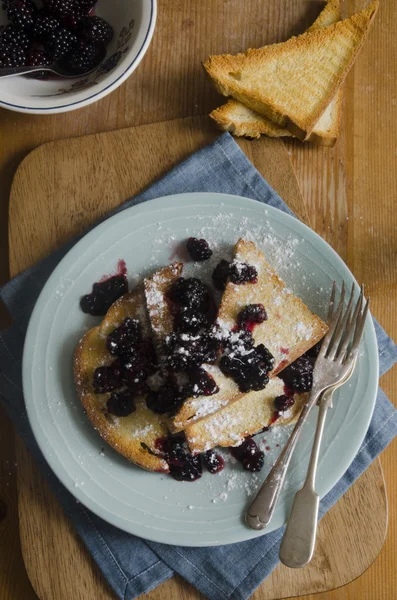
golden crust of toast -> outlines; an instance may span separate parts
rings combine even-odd
[[[229,447],[239,445],[245,437],[256,434],[273,422],[275,412],[274,401],[276,397],[284,393],[284,382],[276,377],[270,381],[264,390],[248,392],[244,397],[216,413],[186,428],[184,433],[190,450],[192,454],[199,454],[217,446]],[[295,404],[277,419],[274,426],[286,426],[296,421],[307,399],[307,394],[295,394]]]
[[[100,325],[89,330],[80,341],[76,349],[74,357],[74,379],[78,395],[89,419],[94,427],[105,441],[124,457],[141,467],[150,471],[169,472],[168,463],[163,459],[150,453],[156,451],[155,443],[156,439],[167,436],[168,430],[164,420],[147,408],[144,397],[137,399],[136,411],[127,417],[116,417],[106,412],[106,403],[111,393],[101,394],[95,394],[93,387],[93,375],[96,367],[110,365],[114,360],[106,348],[106,338],[108,334],[121,324],[126,317],[138,318],[141,324],[144,335],[148,335],[150,330],[144,302],[144,296],[143,291],[139,290],[124,295],[115,302],[110,308]]]
[[[263,253],[252,241],[241,239],[236,244],[234,252],[235,260],[255,266],[258,273],[257,283],[238,285],[228,282],[219,308],[217,322],[221,328],[231,331],[236,325],[239,312],[249,304],[263,304],[267,314],[267,320],[255,326],[253,336],[256,344],[264,344],[275,358],[275,367],[270,376],[274,376],[316,344],[324,336],[328,329],[327,325],[304,304],[301,299],[293,295],[273,269],[265,260]]]
[[[367,35],[379,5],[379,0],[375,0],[363,11],[335,24],[306,32],[285,42],[256,49],[249,49],[245,54],[211,56],[204,64],[205,69],[221,93],[226,96],[231,96],[290,132],[301,140],[307,139],[321,116],[339,89],[352,65]]]
[[[210,116],[217,124],[221,130],[228,131],[238,137],[259,138],[262,134],[271,137],[292,137],[291,132],[286,128],[281,127],[264,116],[252,110],[237,100],[230,99],[225,104],[211,112]],[[307,140],[312,143],[320,145],[333,146],[339,136],[341,116],[343,91],[341,87],[316,124]],[[339,0],[330,0],[323,9],[308,31],[328,26],[340,20],[341,16]]]
[[[171,334],[173,330],[173,318],[169,304],[165,298],[170,287],[181,275],[183,268],[183,264],[179,262],[175,262],[155,272],[151,277],[144,280],[144,285],[146,304],[152,330],[156,341],[158,353],[161,354],[161,347],[166,336]]]

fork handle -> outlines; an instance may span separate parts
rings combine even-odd
[[[290,461],[293,452],[309,413],[312,408],[320,397],[322,390],[316,390],[313,388],[308,400],[304,407],[287,443],[253,501],[247,510],[245,517],[247,525],[253,529],[260,530],[265,528],[272,518],[277,501],[284,483],[285,477]]]
[[[319,506],[319,497],[314,488],[319,452],[329,403],[325,397],[320,404],[316,430],[306,480],[302,489],[297,492],[282,540],[279,553],[281,562],[290,568],[300,568],[309,563],[313,555],[316,537]]]

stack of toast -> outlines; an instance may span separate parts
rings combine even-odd
[[[87,332],[79,343],[75,353],[74,373],[77,392],[88,417],[103,438],[127,459],[148,470],[168,472],[169,466],[158,442],[177,432],[182,432],[191,454],[196,455],[218,446],[237,446],[246,438],[268,427],[275,422],[280,427],[296,421],[307,398],[307,393],[294,394],[294,401],[288,410],[275,413],[274,400],[284,394],[285,384],[278,374],[322,339],[328,329],[325,323],[310,311],[306,305],[289,290],[266,261],[263,254],[253,242],[240,238],[234,249],[235,264],[249,264],[255,267],[257,274],[255,284],[237,285],[228,279],[218,311],[215,326],[222,336],[235,332],[237,315],[245,306],[259,303],[266,306],[267,319],[256,325],[252,333],[255,343],[265,345],[274,357],[269,383],[259,391],[242,392],[236,382],[221,370],[218,363],[200,365],[216,383],[217,392],[208,396],[204,395],[187,398],[172,416],[155,413],[147,407],[145,394],[135,400],[135,411],[125,416],[116,416],[107,409],[110,393],[99,393],[94,384],[95,369],[115,364],[106,339],[128,318],[139,320],[143,336],[153,339],[159,366],[164,365],[164,341],[173,331],[173,309],[167,297],[168,291],[181,275],[183,264],[176,262],[159,270],[133,291],[122,296],[111,306],[101,324]]]
[[[273,137],[294,137],[320,145],[333,146],[339,134],[344,80],[352,65],[368,33],[378,8],[378,0],[373,2],[361,12],[341,21],[340,0],[329,0],[311,27],[304,33],[285,42],[274,44],[235,55],[212,55],[204,64],[204,68],[221,94],[230,98],[227,103],[213,111],[210,115],[220,128],[237,136],[258,138],[262,135]]]

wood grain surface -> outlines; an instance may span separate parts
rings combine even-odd
[[[335,149],[312,148],[289,141],[287,145],[314,228],[341,254],[357,277],[366,283],[370,291],[373,311],[391,335],[397,338],[396,273],[396,242],[397,216],[394,206],[397,195],[396,165],[397,105],[395,24],[397,16],[397,3],[383,0],[373,30],[348,79],[346,86],[343,134]],[[159,17],[152,45],[135,74],[118,90],[98,103],[76,112],[54,116],[30,116],[0,110],[0,283],[8,278],[7,241],[7,217],[9,189],[17,166],[30,150],[47,141],[179,117],[207,113],[221,102],[202,74],[200,63],[210,53],[241,50],[246,47],[282,40],[292,33],[299,33],[314,20],[321,8],[321,2],[310,0],[159,0]],[[2,600],[29,599],[35,597],[24,571],[19,543],[16,501],[16,471],[12,427],[1,410],[0,441],[0,498],[2,502],[0,530],[0,596]],[[311,600],[322,597],[327,600],[394,600],[397,581],[395,557],[397,549],[397,471],[394,442],[381,456],[389,495],[389,532],[383,549],[373,566],[356,581],[333,592],[307,597]],[[397,374],[395,370],[382,378],[382,387],[392,400],[396,401]],[[363,1],[345,0],[344,7],[347,14],[363,6]],[[186,598],[185,587],[180,587],[180,598]],[[7,320],[0,315],[0,322],[5,324]],[[29,236],[29,228],[23,234]]]
[[[49,253],[76,233],[82,231],[124,200],[136,194],[190,154],[212,141],[218,135],[207,118],[192,117],[45,144],[34,151],[22,162],[15,176],[10,195],[9,228],[11,274],[15,275]],[[272,574],[254,595],[257,600],[267,600],[338,587],[360,575],[376,558],[384,542],[387,524],[386,498],[380,466],[378,461],[321,522],[316,558],[305,570],[291,570],[281,566]],[[19,514],[22,549],[29,577],[39,597],[43,600],[95,597],[109,594],[102,586],[97,570],[90,559],[82,560],[87,554],[22,444],[17,445]],[[250,160],[303,221],[311,223],[287,152],[281,141],[265,139],[252,142],[239,139],[239,144]],[[165,596],[177,600],[181,594],[181,580],[174,578],[149,594],[153,600]],[[186,597],[201,597],[198,592],[183,586]],[[48,210],[56,198],[56,209]],[[51,578],[42,576],[51,571]],[[370,498],[370,502],[363,502],[363,498]],[[29,237],[23,235],[29,229]],[[65,586],[66,576],[70,582]]]

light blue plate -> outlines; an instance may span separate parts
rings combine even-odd
[[[348,268],[328,244],[298,220],[278,210],[242,197],[207,193],[194,193],[160,198],[125,210],[98,226],[77,243],[56,268],[44,287],[33,312],[26,337],[23,365],[23,385],[28,414],[35,437],[47,461],[66,488],[89,509],[112,524],[130,533],[159,542],[189,546],[219,545],[246,540],[264,534],[247,528],[243,522],[242,515],[249,499],[265,477],[290,431],[277,427],[256,437],[265,451],[265,466],[260,474],[246,473],[228,457],[226,468],[217,475],[204,474],[199,481],[192,483],[175,482],[171,477],[143,471],[107,447],[86,419],[75,392],[72,374],[72,357],[74,349],[83,332],[99,320],[82,314],[78,301],[103,275],[113,273],[119,259],[125,259],[131,282],[178,257],[178,245],[189,236],[205,237],[216,250],[208,266],[190,265],[188,273],[208,277],[210,268],[222,257],[227,257],[238,237],[247,236],[256,242],[291,289],[314,311],[324,317],[333,280],[350,284],[354,279]],[[317,489],[321,498],[335,485],[353,460],[365,436],[374,407],[378,382],[378,359],[376,339],[372,320],[368,320],[355,374],[335,395],[334,409],[329,412],[320,459]],[[316,417],[316,408],[304,430],[291,464],[286,485],[268,531],[278,528],[285,523],[294,493],[303,481],[308,460]]]

